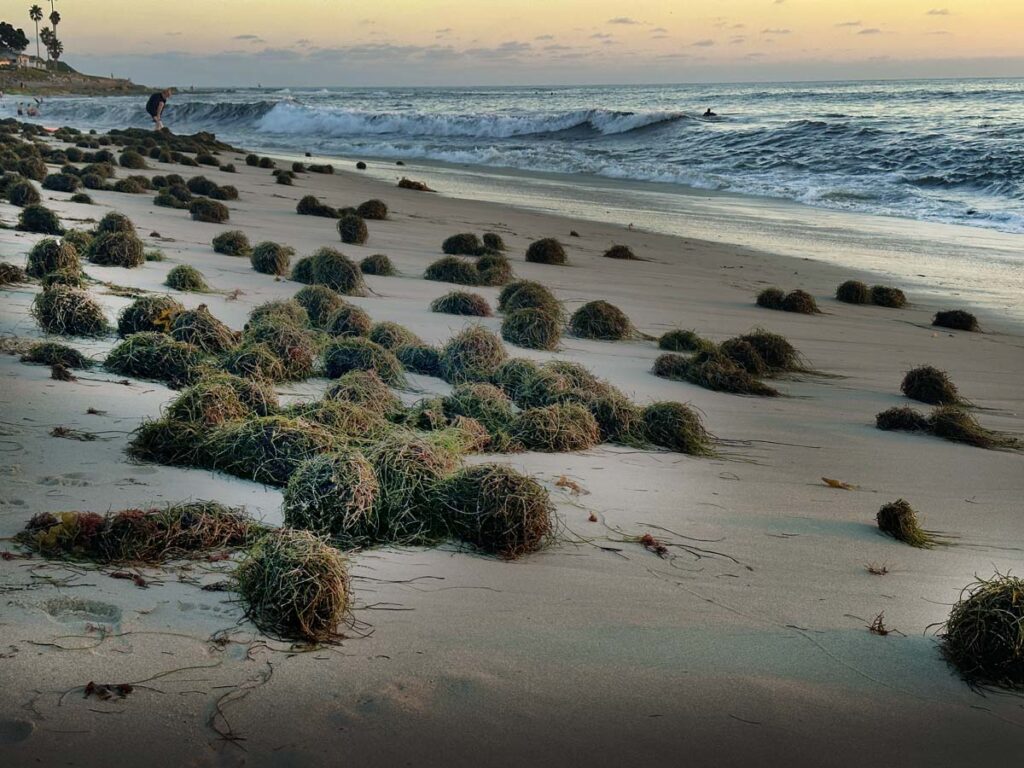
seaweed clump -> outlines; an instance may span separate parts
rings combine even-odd
[[[978,580],[964,588],[942,629],[942,650],[945,657],[970,684],[992,685],[1017,690],[1024,688],[1024,579],[997,573],[993,578]]]
[[[977,319],[972,313],[962,310],[947,310],[937,312],[933,318],[932,325],[936,327],[941,327],[972,332],[979,332],[980,328]]]
[[[557,239],[551,238],[545,238],[533,242],[528,247],[525,258],[527,262],[544,264],[559,265],[563,265],[567,262],[567,258],[565,250],[563,246]]]
[[[652,443],[680,453],[701,456],[712,455],[711,437],[704,426],[695,410],[681,403],[667,401],[654,403],[646,407],[643,412],[646,435]]]
[[[507,358],[507,353],[500,339],[491,332],[479,326],[471,326],[450,339],[442,349],[439,361],[439,370],[444,380],[454,384],[469,381],[487,381],[492,377],[499,367]]]
[[[510,313],[520,309],[537,309],[542,310],[554,317],[561,319],[563,315],[562,306],[552,292],[544,285],[535,281],[517,280],[506,285],[499,293],[498,310],[506,313]]]
[[[236,574],[239,592],[246,603],[246,614],[261,630],[282,637],[314,642],[328,641],[335,637],[337,627],[347,613],[349,600],[349,583],[345,560],[339,552],[308,531],[285,529],[263,537],[250,549]]]
[[[17,229],[22,231],[52,235],[62,235],[64,230],[57,215],[52,211],[44,206],[37,204],[32,204],[23,208],[18,218]]]
[[[885,307],[894,308],[901,308],[905,306],[907,302],[905,294],[899,289],[889,286],[876,285],[871,288],[871,299],[874,304]]]
[[[80,272],[81,267],[77,250],[73,244],[64,240],[59,241],[52,238],[44,238],[36,243],[29,253],[26,266],[26,273],[29,277],[42,278],[48,274],[67,271],[76,273]]]
[[[516,418],[512,428],[512,435],[529,450],[559,453],[586,450],[600,442],[600,431],[595,418],[588,409],[577,403],[557,403],[549,406],[525,409]]]
[[[122,375],[163,381],[174,387],[187,385],[196,379],[206,356],[193,345],[178,341],[161,332],[137,332],[129,336],[110,351],[104,363],[106,370]]]
[[[328,247],[321,247],[312,256],[312,282],[326,286],[343,295],[362,295],[366,289],[359,267],[338,250]]]
[[[800,353],[782,336],[762,329],[756,329],[752,332],[738,337],[739,340],[749,343],[765,363],[769,373],[793,372],[802,370]]]
[[[502,338],[511,343],[524,348],[547,350],[556,350],[561,339],[561,322],[558,316],[542,309],[526,308],[509,312],[503,320],[501,328]]]
[[[230,218],[230,214],[229,210],[223,203],[207,198],[198,198],[189,203],[188,209],[191,216],[194,221],[209,223],[222,223],[226,221]]]
[[[368,220],[383,220],[387,219],[389,211],[385,202],[378,199],[370,199],[359,205],[356,209],[356,213],[362,218]]]
[[[899,499],[894,502],[888,503],[882,506],[876,516],[877,525],[880,531],[898,540],[918,548],[932,548],[935,543],[934,538],[920,527],[916,512],[904,499]]]
[[[465,291],[453,291],[432,301],[429,308],[433,312],[464,316],[488,317],[492,314],[490,306],[485,298],[477,294]]]
[[[362,273],[367,275],[386,276],[394,276],[397,272],[389,257],[383,254],[376,254],[366,257],[359,262],[359,267]]]
[[[936,409],[928,419],[931,433],[944,439],[987,449],[1014,449],[1019,447],[1019,443],[1016,439],[996,433],[981,426],[973,416],[957,406],[943,406]]]
[[[214,237],[212,241],[212,246],[215,252],[232,256],[249,256],[252,250],[247,235],[240,230],[226,231]]]
[[[344,214],[338,221],[337,228],[342,242],[348,244],[364,244],[367,240],[369,235],[367,226],[363,217],[356,214]]]
[[[330,288],[324,285],[310,285],[300,290],[294,297],[294,301],[305,309],[307,314],[309,323],[315,327],[320,328],[326,327],[333,314],[345,304],[340,295]]]
[[[138,298],[130,305],[122,310],[118,319],[118,334],[123,337],[136,333],[149,331],[168,332],[172,326],[174,318],[185,309],[183,305],[171,296],[147,295]]]
[[[678,329],[664,333],[658,340],[658,347],[663,350],[675,352],[688,351],[699,351],[712,346],[710,342],[697,335],[695,331]]]
[[[442,244],[442,252],[449,255],[457,255],[480,256],[488,251],[477,235],[473,233],[460,233],[447,237]]]
[[[101,515],[89,512],[40,513],[34,516],[16,538],[27,547],[50,556],[61,556],[115,563],[158,563],[173,559],[196,557],[218,550],[237,548],[246,544],[261,530],[261,526],[246,516],[244,510],[209,501],[196,501],[146,509],[128,509]]]
[[[300,465],[289,480],[284,492],[283,506],[284,520],[288,527],[309,530],[318,535],[331,537],[338,545],[347,548],[359,546],[372,539],[374,524],[372,513],[379,487],[373,468],[359,451],[346,450],[313,458]]]
[[[335,401],[353,404],[380,416],[390,417],[401,410],[401,402],[375,370],[353,370],[343,375],[324,393],[325,401]]]
[[[104,335],[109,329],[102,307],[85,291],[71,286],[53,285],[36,296],[32,305],[32,314],[45,332],[64,335],[92,337]]]
[[[553,507],[547,491],[535,480],[505,465],[497,464],[484,464],[465,468],[445,479],[439,486],[438,494],[444,515],[453,534],[483,552],[510,560],[541,549],[552,537],[555,529]]]
[[[640,260],[629,246],[616,244],[610,247],[603,255],[602,257],[619,260]]]
[[[876,427],[881,430],[888,431],[927,432],[931,429],[929,418],[908,406],[896,406],[888,409],[876,415]]]
[[[901,384],[901,391],[909,398],[933,405],[952,405],[965,404],[956,387],[946,373],[931,366],[922,366],[908,371]]]
[[[597,300],[583,305],[573,313],[569,321],[569,327],[573,334],[580,338],[604,340],[623,340],[632,335],[634,331],[631,321],[620,309],[605,301]]]
[[[5,262],[0,262],[0,286],[14,285],[24,283],[28,280],[28,276],[24,270],[16,265]]]
[[[282,276],[288,273],[291,256],[295,253],[293,248],[270,241],[265,241],[257,244],[252,250],[250,260],[254,270],[263,274]]]
[[[238,335],[210,313],[206,305],[200,305],[197,309],[184,311],[177,315],[171,325],[170,334],[175,340],[191,344],[205,352],[215,354],[224,352],[238,345]]]
[[[402,365],[391,351],[368,339],[357,337],[335,340],[324,349],[324,373],[331,378],[338,378],[351,371],[373,371],[387,384],[401,387],[407,385]]]
[[[298,203],[296,208],[298,215],[306,215],[337,219],[339,215],[336,209],[326,204],[322,203],[319,199],[312,195],[305,195]]]
[[[118,266],[126,268],[135,268],[145,263],[144,245],[134,232],[126,231],[108,231],[98,233],[91,243],[87,253],[88,260],[95,264],[107,266]]]
[[[870,290],[867,285],[860,281],[852,280],[847,280],[836,288],[836,299],[841,302],[852,304],[867,304],[871,303],[871,295]]]
[[[64,344],[52,342],[36,342],[20,358],[21,362],[39,364],[51,366],[60,365],[70,369],[87,369],[93,363],[79,351]]]
[[[276,486],[284,486],[295,470],[304,462],[320,454],[336,451],[344,447],[344,441],[326,428],[303,419],[293,419],[280,415],[269,415],[226,424],[209,436],[204,447],[208,454],[212,467],[248,480]]]
[[[170,270],[164,284],[171,288],[185,292],[207,292],[209,288],[201,272],[190,265],[181,264]]]

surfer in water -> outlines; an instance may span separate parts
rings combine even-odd
[[[159,131],[163,129],[162,120],[162,113],[171,94],[171,89],[164,89],[163,91],[151,94],[146,106],[146,111],[151,117],[155,125],[155,130]]]
[[[709,107],[703,115],[704,118],[711,118],[719,116],[714,112]]]

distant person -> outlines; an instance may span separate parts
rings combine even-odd
[[[711,118],[719,116],[714,112],[713,112],[711,108],[708,108],[704,114],[703,117],[707,118]]]
[[[150,96],[146,106],[146,111],[151,117],[155,125],[155,130],[159,131],[163,129],[162,118],[162,113],[171,94],[171,89],[164,89],[163,91],[154,93]]]

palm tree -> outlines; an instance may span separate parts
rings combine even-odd
[[[41,59],[40,55],[39,24],[43,17],[43,10],[37,5],[32,5],[30,9],[30,19],[34,21],[36,32],[37,56],[37,60]]]

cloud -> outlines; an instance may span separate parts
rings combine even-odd
[[[946,16],[951,15],[949,10],[945,8],[939,9],[932,9],[927,11],[926,15],[933,16]]]
[[[768,35],[786,35],[791,34],[791,30],[787,28],[767,28],[762,30],[761,34]]]
[[[546,35],[541,35],[534,38],[535,41],[543,41],[554,40],[556,36],[549,34],[544,34]]]
[[[513,58],[532,49],[531,43],[516,41],[506,41],[495,47],[478,47],[465,50],[465,54],[472,57],[482,59],[504,59]]]
[[[617,25],[639,25],[643,23],[630,17],[620,16],[608,20],[606,24]]]
[[[715,41],[711,39],[702,39],[704,40],[699,40],[691,44],[694,47],[711,47],[715,45]]]
[[[436,29],[435,32],[437,34],[448,34],[454,31],[451,27],[445,27],[447,28]]]
[[[857,27],[862,26],[862,21],[847,21],[841,22],[836,24],[835,26],[840,28],[845,27]]]
[[[653,29],[650,31],[653,33],[667,33],[669,29],[662,27],[657,27]]]
[[[859,35],[875,35],[882,34],[882,30],[878,28],[865,28],[856,33]]]
[[[596,39],[601,40],[610,39],[614,36],[607,33],[595,33],[590,35],[590,39]]]
[[[181,36],[183,33],[179,31],[177,32],[167,32],[163,34],[166,36],[170,36],[172,37],[177,36]]]
[[[746,37],[742,36],[735,36],[729,40],[729,45],[735,45],[740,44],[746,41]]]
[[[242,35],[237,35],[230,39],[236,40],[257,41],[263,40],[258,35],[252,34],[240,34]]]

